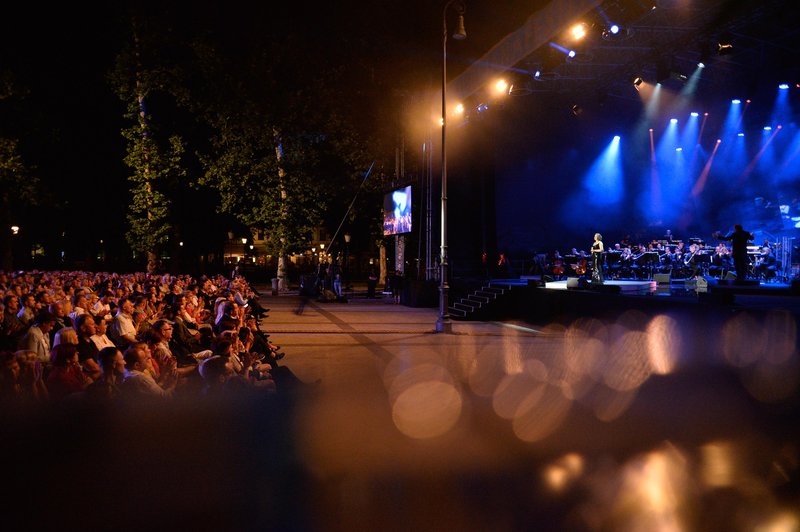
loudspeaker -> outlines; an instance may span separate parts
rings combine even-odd
[[[730,271],[728,271],[727,273],[726,271],[725,278],[727,280],[734,280],[737,278],[736,274]]]
[[[699,288],[707,288],[708,286],[708,281],[705,277],[699,276],[697,276],[696,281],[696,287]]]
[[[669,273],[655,273],[653,276],[657,284],[670,284],[671,280],[671,274]]]

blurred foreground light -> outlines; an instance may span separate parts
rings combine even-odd
[[[527,442],[534,442],[539,441],[549,436],[559,428],[569,412],[573,402],[567,397],[572,394],[564,391],[561,386],[547,385],[541,389],[527,395],[520,403],[512,421],[512,427],[515,435],[521,440]]]
[[[460,103],[455,106],[455,112],[458,114],[463,114],[465,109],[463,104]]]
[[[735,466],[739,461],[733,444],[729,442],[712,442],[701,447],[701,452],[702,462],[701,477],[703,481],[707,486],[717,488],[732,486],[736,485],[735,470]]]
[[[645,333],[638,331],[628,331],[615,341],[611,349],[608,360],[605,366],[604,382],[612,389],[620,391],[634,390],[641,386],[651,375],[651,367],[647,351],[647,337]]]
[[[415,439],[426,439],[438,437],[450,431],[459,419],[462,409],[462,398],[458,390],[450,383],[439,381],[427,381],[412,385],[399,394],[392,406],[392,418],[396,427],[404,434]]]
[[[653,373],[663,375],[671,373],[676,369],[678,359],[683,350],[681,332],[676,321],[667,315],[658,315],[649,322],[646,333],[647,337],[648,356]]]
[[[543,471],[543,478],[548,488],[557,493],[562,493],[579,478],[583,474],[585,467],[585,460],[582,455],[575,453],[570,453],[555,461],[555,462],[546,466]]]
[[[495,89],[498,94],[503,94],[507,92],[508,90],[508,84],[506,80],[504,79],[499,79],[495,84]]]

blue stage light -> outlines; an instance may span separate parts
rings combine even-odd
[[[612,24],[609,29],[609,30],[612,34],[616,35],[619,33],[620,29],[618,25],[614,24]]]
[[[742,137],[744,137],[744,133],[741,133],[741,132],[737,134],[737,136]]]
[[[787,83],[783,83],[779,85],[778,88],[782,90],[785,90],[789,89],[789,85]]]
[[[742,101],[738,99],[734,99],[730,102],[733,104],[740,104],[741,102]]]
[[[690,113],[690,116],[693,117],[698,117],[699,115],[699,113],[695,112]]]
[[[570,50],[568,53],[568,57],[573,58],[576,56],[576,52],[574,50]]]
[[[765,131],[771,131],[772,129],[772,127],[770,126],[766,126],[762,129]]]
[[[676,124],[678,123],[678,119],[676,118],[672,118],[671,120],[670,118],[670,123],[672,124]]]

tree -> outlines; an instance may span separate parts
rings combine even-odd
[[[38,179],[32,175],[32,169],[26,165],[19,153],[17,140],[0,137],[0,248],[1,258],[0,269],[7,271],[13,268],[13,260],[11,236],[11,226],[14,221],[13,216],[26,206],[36,204],[38,184]]]
[[[185,149],[181,136],[171,134],[166,142],[159,143],[146,104],[147,99],[155,91],[169,89],[172,72],[157,62],[153,68],[145,69],[142,58],[142,43],[134,18],[133,47],[120,54],[112,78],[112,82],[120,98],[127,103],[126,118],[133,122],[132,126],[122,131],[123,137],[128,141],[127,152],[124,160],[133,172],[128,178],[131,184],[131,198],[127,218],[130,225],[125,237],[133,250],[146,255],[148,272],[153,273],[158,267],[160,249],[168,240],[172,227],[169,216],[171,201],[164,191],[170,180],[176,180],[187,175],[181,161]]]

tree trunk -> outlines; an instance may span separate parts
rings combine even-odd
[[[288,279],[286,265],[287,257],[282,251],[278,258],[277,278],[278,278],[278,291],[284,291],[288,290]]]
[[[386,266],[386,247],[383,245],[379,245],[379,257],[380,265],[379,284],[385,286],[386,280],[386,273],[387,275]]]
[[[147,274],[154,275],[158,273],[158,257],[156,253],[152,251],[147,251]]]

